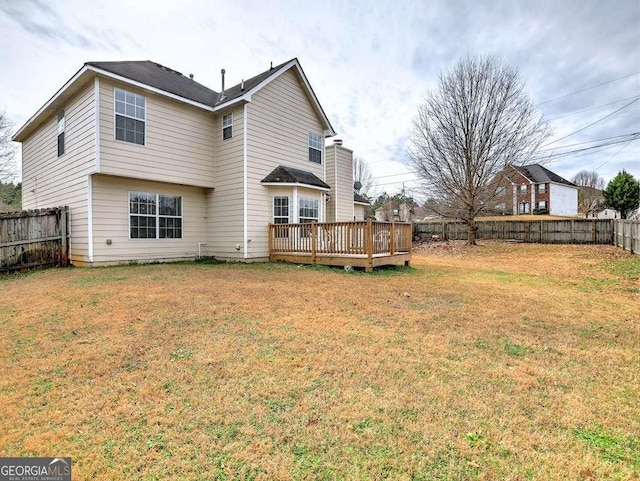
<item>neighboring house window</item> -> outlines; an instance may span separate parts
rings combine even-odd
[[[526,193],[527,191],[527,185],[523,184],[520,187],[520,193]]]
[[[539,194],[543,194],[546,193],[546,184],[542,183],[544,184],[538,184],[537,186],[538,192]]]
[[[546,201],[541,201],[537,202],[537,209],[542,210],[546,209]]]
[[[495,196],[498,197],[504,196],[506,193],[506,187],[502,186],[498,187],[497,187],[495,192]]]
[[[223,121],[222,125],[223,129],[223,140],[226,140],[232,138],[233,120],[233,115],[234,114],[230,113],[228,114],[223,116]]]
[[[182,197],[144,192],[129,192],[130,238],[135,239],[178,238],[182,238]]]
[[[519,213],[521,214],[525,214],[529,213],[529,203],[520,203],[519,206]]]
[[[273,224],[284,224],[289,223],[289,197],[274,196],[274,201]]]
[[[299,198],[299,222],[304,223],[317,222],[319,218],[319,203],[318,199]]]
[[[57,130],[57,149],[58,157],[62,156],[65,151],[65,116],[64,109],[58,113]]]
[[[115,139],[141,145],[145,145],[146,104],[146,97],[117,88],[115,90]]]
[[[309,132],[308,137],[309,157],[309,161],[316,163],[322,163],[322,142],[323,144],[322,137],[311,132]]]
[[[499,203],[494,207],[498,210],[502,210],[501,211],[506,209],[506,204],[504,203]]]

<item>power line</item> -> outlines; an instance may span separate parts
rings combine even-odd
[[[629,145],[634,141],[638,139],[636,138],[629,141],[628,142],[628,143],[623,146],[614,154],[608,159],[600,165],[593,170],[597,171],[606,164],[614,158],[620,153]]]
[[[540,103],[539,105],[543,105],[550,102],[568,97],[594,88],[621,80],[638,74],[639,72],[637,71],[621,77],[588,87],[566,94],[555,98],[549,99]]]
[[[640,99],[640,97],[638,97],[633,100],[622,107],[607,115],[578,130],[571,133],[553,141],[542,146],[543,147],[547,147],[545,146],[551,145],[564,139],[574,135],[600,122],[622,110],[626,108],[634,103]]]
[[[575,111],[556,117],[545,119],[548,121],[552,121],[585,112],[598,109],[604,107],[612,105],[632,99],[638,96],[632,96],[626,98],[615,101],[609,103],[603,104],[585,109]]]
[[[617,139],[636,135],[640,134],[640,132],[633,132],[631,133],[625,134],[597,139],[594,140],[565,145],[548,149],[540,150],[540,152],[548,151],[552,151],[557,149],[581,145],[608,140]]]

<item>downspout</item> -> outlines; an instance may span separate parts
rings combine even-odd
[[[334,157],[333,161],[334,163],[334,185],[335,189],[334,214],[334,221],[337,222],[339,221],[338,216],[338,172],[337,151],[337,147],[334,145],[333,149],[334,153]]]
[[[246,259],[248,258],[248,194],[247,190],[248,188],[248,136],[247,128],[248,120],[248,103],[245,103],[243,107],[243,245],[244,249],[243,258]]]

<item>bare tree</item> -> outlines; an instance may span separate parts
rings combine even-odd
[[[358,157],[353,157],[353,174],[354,184],[359,183],[360,187],[357,189],[360,194],[370,199],[374,197],[376,192],[377,186],[368,164],[364,158]]]
[[[439,88],[430,92],[418,109],[414,124],[408,163],[423,181],[426,193],[442,208],[442,215],[459,219],[468,225],[468,244],[475,244],[475,218],[490,207],[490,203],[495,196],[494,181],[507,164],[522,164],[529,160],[549,134],[548,126],[527,94],[518,72],[492,57],[477,57],[459,61],[450,71],[440,75]]]
[[[15,154],[16,150],[11,140],[11,132],[13,125],[6,116],[5,112],[0,112],[0,182],[10,182],[16,179],[17,169],[15,161]]]
[[[604,180],[596,171],[582,170],[575,175],[571,181],[579,187],[578,196],[578,212],[587,217],[592,213],[597,211],[604,206],[604,198],[603,191],[605,184]]]

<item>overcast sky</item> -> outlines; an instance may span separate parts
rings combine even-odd
[[[228,86],[296,56],[343,144],[368,161],[381,190],[392,193],[417,186],[404,161],[416,108],[430,89],[436,88],[439,74],[467,55],[493,54],[520,71],[530,93],[553,128],[547,167],[568,179],[582,169],[596,170],[608,181],[623,168],[640,178],[640,139],[562,156],[556,154],[622,139],[610,138],[640,131],[640,101],[632,102],[640,97],[640,0],[464,1],[459,0],[315,2],[269,0],[228,2],[199,0],[162,1],[0,0],[0,30],[3,47],[0,51],[0,106],[19,128],[87,61],[136,60],[150,59],[186,74],[193,73],[196,80],[215,90],[220,90],[220,69],[225,67]],[[597,121],[593,126],[561,139]]]

